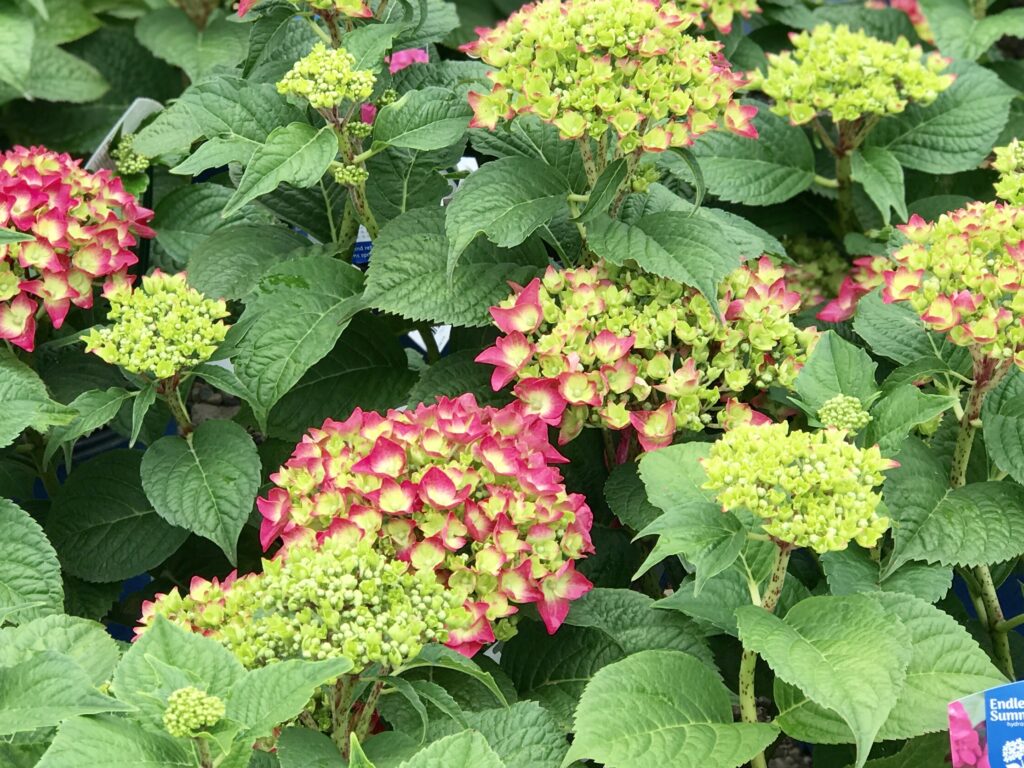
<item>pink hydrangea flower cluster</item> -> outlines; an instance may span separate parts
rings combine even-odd
[[[843,279],[836,298],[832,299],[816,316],[819,320],[836,323],[851,319],[855,314],[859,300],[876,288],[884,284],[884,272],[891,264],[885,257],[875,256],[866,256],[855,259],[851,271]]]
[[[154,212],[144,208],[122,187],[122,182],[107,171],[89,173],[67,154],[59,154],[40,147],[18,147],[0,154],[0,228],[22,233],[32,239],[23,242],[0,244],[0,337],[30,352],[34,348],[37,311],[40,301],[55,328],[60,328],[72,305],[83,308],[92,307],[94,282],[105,277],[104,290],[131,282],[126,270],[138,261],[132,249],[138,236],[151,237],[155,234],[147,225]]]
[[[1000,203],[974,202],[962,209],[943,215],[935,222],[927,222],[915,214],[901,229],[909,241],[891,254],[897,265],[884,273],[883,299],[887,302],[908,302],[930,329],[947,335],[954,344],[972,348],[979,356],[999,361],[1012,359],[1019,368],[1024,366],[1024,208]]]
[[[549,632],[554,632],[566,617],[570,601],[590,590],[591,583],[575,569],[575,562],[594,550],[589,536],[593,516],[583,496],[567,492],[556,464],[567,461],[549,443],[546,423],[515,404],[502,409],[479,406],[471,393],[406,411],[390,411],[385,415],[358,409],[344,422],[329,420],[306,435],[286,464],[270,478],[278,486],[256,502],[262,517],[261,540],[265,549],[280,537],[287,543],[344,531],[382,538],[381,549],[409,562],[417,571],[432,570],[449,586],[469,595],[466,606],[474,618],[470,627],[451,630],[448,644],[470,654],[496,638],[497,622],[517,612],[516,604],[535,604]]]
[[[758,417],[738,401],[750,385],[761,391],[774,385],[791,386],[817,335],[813,329],[801,330],[791,322],[801,303],[798,295],[787,288],[783,270],[766,257],[733,272],[721,285],[716,308],[697,290],[666,279],[628,272],[606,264],[561,271],[549,267],[545,277],[514,288],[514,294],[490,313],[504,335],[476,359],[494,366],[491,382],[496,391],[514,381],[514,391],[528,412],[561,429],[560,443],[571,441],[586,424],[617,430],[634,429],[644,451],[669,446],[678,429],[703,430],[718,415],[719,425],[742,423]]]

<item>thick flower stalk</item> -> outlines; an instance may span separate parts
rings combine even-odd
[[[886,257],[876,256],[866,256],[854,259],[852,270],[843,279],[836,297],[830,301],[815,316],[822,321],[836,323],[851,319],[855,315],[858,301],[876,288],[884,284],[884,273],[891,264]]]
[[[771,110],[798,125],[808,123],[821,113],[829,113],[834,121],[852,122],[867,116],[882,116],[902,113],[911,101],[927,105],[952,84],[956,76],[942,73],[949,62],[937,53],[925,55],[920,47],[911,45],[904,37],[892,43],[879,40],[859,31],[852,31],[845,25],[821,24],[812,30],[791,35],[793,49],[768,55],[769,66],[766,74],[756,71],[752,73],[750,87],[761,90],[776,101]]]
[[[176,690],[169,695],[163,718],[164,729],[172,736],[182,738],[192,738],[199,732],[215,726],[225,715],[226,707],[224,701],[218,697],[207,693],[194,687],[187,687]]]
[[[970,347],[976,356],[997,362],[1013,360],[1019,368],[1024,366],[1024,209],[1004,204],[975,202],[960,210],[941,216],[938,221],[930,223],[915,215],[901,229],[909,241],[892,254],[897,266],[885,273],[884,299],[888,302],[906,302],[919,314],[930,329],[947,335],[954,344]]]
[[[846,549],[852,540],[867,548],[875,546],[889,526],[889,520],[877,513],[882,495],[874,489],[885,481],[882,472],[897,465],[883,458],[877,446],[860,448],[847,441],[845,432],[832,429],[814,432],[793,431],[785,424],[745,426],[731,430],[712,446],[710,455],[702,463],[708,479],[703,487],[717,493],[717,500],[727,512],[744,508],[761,520],[764,531],[778,541],[792,546],[809,548],[819,553]]]
[[[87,173],[69,156],[40,148],[16,147],[0,154],[0,228],[14,230],[29,238],[25,242],[0,245],[0,338],[31,352],[35,343],[37,310],[41,302],[54,328],[61,327],[71,307],[91,308],[96,284],[108,288],[127,281],[127,269],[138,261],[131,249],[137,243],[136,237],[152,237],[154,233],[146,224],[154,214],[140,205],[109,172]]]
[[[132,373],[148,375],[160,380],[166,379],[208,360],[225,337],[228,327],[222,320],[229,315],[224,301],[209,299],[187,285],[184,273],[170,275],[157,271],[143,278],[140,288],[123,287],[109,292],[110,310],[107,317],[115,322],[109,326],[94,327],[84,338],[87,352],[93,352],[107,362],[119,366]]]
[[[590,589],[590,582],[575,570],[575,562],[593,550],[590,538],[592,515],[582,495],[567,493],[554,463],[565,461],[548,442],[547,424],[514,405],[501,410],[479,407],[471,394],[402,412],[390,411],[386,416],[357,409],[345,422],[328,421],[305,436],[288,462],[270,478],[278,486],[256,502],[263,518],[261,538],[265,548],[280,536],[291,546],[322,532],[350,531],[381,540],[382,549],[422,571],[433,573],[448,587],[463,594],[474,621],[465,628],[452,629],[448,644],[469,655],[496,638],[494,623],[517,612],[516,604],[535,603],[549,631],[554,632],[565,618],[570,602]],[[511,629],[507,621],[497,626],[498,632]]]
[[[787,289],[782,270],[766,258],[735,271],[720,286],[717,310],[696,290],[670,280],[635,273],[602,263],[592,267],[560,271],[550,267],[542,280],[537,278],[490,312],[504,335],[476,359],[494,366],[491,382],[496,391],[513,381],[515,393],[529,413],[560,429],[560,443],[569,442],[587,424],[615,430],[635,428],[642,447],[648,451],[670,444],[677,430],[700,431],[715,420],[750,421],[751,411],[736,402],[748,387],[791,386],[817,335],[814,330],[799,330],[791,320],[801,304],[798,296]]]
[[[542,0],[519,11],[463,50],[497,68],[489,75],[495,84],[490,94],[470,93],[475,116],[473,126],[493,128],[501,121],[529,112],[556,126],[564,139],[608,139],[613,135],[623,155],[639,150],[656,152],[692,144],[695,138],[719,126],[751,138],[757,136],[751,120],[757,108],[741,106],[733,94],[745,81],[721,56],[722,44],[686,34],[685,30],[700,18],[698,13],[671,2],[637,2],[630,0]]]
[[[1016,137],[1008,146],[994,148],[995,158],[991,166],[1000,174],[995,187],[996,194],[999,198],[1015,205],[1024,205],[1024,146]]]
[[[176,589],[144,605],[139,634],[159,615],[189,630],[209,636],[225,646],[249,669],[295,658],[312,660],[345,657],[354,662],[354,675],[375,663],[392,669],[417,656],[427,643],[446,641],[450,629],[468,627],[470,615],[462,606],[465,594],[444,587],[430,570],[421,571],[374,548],[377,541],[344,532],[323,538],[320,544],[314,539],[288,547],[275,558],[263,561],[263,571],[237,578],[232,575],[223,583],[195,578],[184,597]]]

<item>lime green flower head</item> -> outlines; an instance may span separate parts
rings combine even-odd
[[[105,327],[94,327],[84,338],[87,352],[93,352],[109,363],[117,365],[132,373],[150,375],[163,380],[208,360],[225,337],[228,327],[221,320],[229,315],[224,301],[208,299],[187,285],[184,273],[169,275],[158,271],[143,278],[141,288],[133,290],[125,286],[109,292],[110,309],[108,316],[115,324]]]
[[[995,190],[998,197],[1016,205],[1024,205],[1024,146],[1016,137],[1008,146],[995,148],[995,159],[992,164],[993,168],[1001,175],[995,186]]]
[[[222,642],[249,669],[292,658],[319,660],[344,656],[354,662],[356,673],[374,663],[393,668],[418,655],[426,643],[446,641],[448,628],[460,628],[469,622],[469,614],[463,606],[466,594],[442,585],[431,570],[417,571],[408,563],[379,552],[369,538],[361,539],[344,529],[317,544],[315,540],[292,544],[281,557],[264,561],[263,572],[219,583],[194,578],[188,595],[182,596],[175,590],[144,606],[141,631],[157,615]]]
[[[163,717],[164,728],[172,736],[182,738],[191,738],[201,731],[217,724],[224,716],[226,707],[222,699],[193,687],[185,687],[177,690],[170,694]]]
[[[470,93],[470,101],[476,115],[471,125],[493,129],[499,121],[527,112],[557,126],[563,139],[602,138],[611,129],[618,137],[618,148],[626,154],[641,149],[654,152],[690,145],[697,137],[719,126],[750,138],[758,135],[751,122],[757,108],[741,106],[732,96],[745,81],[721,55],[722,44],[686,34],[684,30],[700,18],[698,12],[681,8],[676,3],[629,0],[542,0],[524,8],[462,50],[497,68],[490,76],[495,85],[489,94]]]
[[[897,265],[884,274],[883,299],[887,302],[907,302],[932,330],[946,334],[954,344],[969,347],[980,357],[1001,361],[1013,359],[1020,368],[1024,366],[1024,208],[995,202],[974,202],[962,209],[943,215],[935,222],[927,222],[915,214],[901,230],[910,241],[891,254]]]
[[[852,540],[865,547],[873,547],[889,526],[889,520],[877,514],[882,495],[873,489],[884,481],[882,472],[895,466],[894,462],[883,459],[877,446],[864,449],[847,442],[845,432],[830,429],[816,432],[790,431],[788,423],[758,426],[746,425],[731,430],[711,447],[710,456],[702,462],[708,479],[703,488],[717,492],[717,498],[725,511],[745,509],[761,519],[764,531],[779,541],[823,553],[845,549]]]
[[[277,85],[278,92],[285,95],[295,95],[306,100],[316,109],[329,110],[346,102],[363,103],[371,96],[376,80],[374,74],[368,70],[357,70],[355,58],[343,48],[332,49],[323,43],[318,43],[308,55],[298,61]]]
[[[768,54],[768,73],[752,72],[750,86],[760,90],[775,100],[774,112],[789,119],[797,125],[809,122],[819,113],[828,112],[834,121],[854,121],[867,115],[893,115],[903,112],[910,101],[929,104],[956,79],[954,74],[941,74],[949,62],[937,53],[924,55],[920,46],[913,46],[903,37],[892,43],[876,39],[860,31],[852,31],[845,25],[822,24],[809,31],[791,36],[794,49],[777,54]]]
[[[857,397],[840,394],[825,402],[818,411],[818,420],[826,426],[850,432],[856,432],[862,429],[871,421],[871,417]]]

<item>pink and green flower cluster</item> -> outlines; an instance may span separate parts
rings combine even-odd
[[[828,113],[834,121],[854,121],[866,116],[894,115],[903,112],[910,101],[928,105],[953,83],[955,75],[942,73],[949,61],[937,53],[924,54],[920,46],[913,46],[903,37],[892,43],[874,38],[860,31],[852,31],[845,25],[820,24],[812,30],[790,35],[794,49],[768,55],[769,66],[766,74],[756,70],[751,73],[750,87],[760,90],[776,101],[772,111],[798,125],[810,122],[819,114]]]
[[[679,5],[697,15],[697,24],[702,30],[705,26],[705,21],[710,22],[713,26],[724,34],[730,34],[737,15],[747,20],[752,14],[760,13],[761,9],[756,0],[683,0]]]
[[[898,465],[882,457],[878,447],[860,448],[847,441],[845,432],[833,429],[811,432],[791,430],[787,423],[766,425],[745,425],[729,431],[712,445],[710,455],[701,462],[708,478],[704,488],[715,492],[724,511],[747,510],[761,520],[764,531],[777,540],[794,546],[810,548],[819,553],[846,549],[852,540],[865,547],[873,547],[889,527],[889,520],[877,513],[882,495],[873,489],[884,482],[883,472]]]
[[[385,415],[358,409],[344,422],[329,420],[306,435],[286,464],[270,478],[278,486],[256,502],[263,517],[260,537],[265,548],[280,537],[288,544],[345,531],[382,540],[381,548],[419,571],[434,573],[450,589],[464,595],[472,620],[467,627],[451,630],[448,644],[470,654],[496,639],[494,623],[518,612],[516,605],[535,603],[549,631],[554,632],[566,617],[570,601],[590,590],[590,582],[575,569],[575,562],[593,550],[590,538],[592,514],[582,495],[567,493],[560,471],[552,464],[566,461],[549,443],[546,423],[515,404],[500,410],[478,405],[471,394],[402,412],[390,411]],[[510,628],[507,622],[497,626],[499,632]]]
[[[40,148],[16,147],[0,154],[0,228],[24,234],[27,241],[0,245],[0,338],[31,352],[35,343],[37,310],[41,302],[54,328],[61,327],[71,307],[91,308],[94,298],[94,286],[102,282],[105,291],[131,281],[126,270],[138,261],[132,250],[137,236],[152,237],[154,232],[146,225],[154,213],[140,205],[109,172],[87,173],[69,156]]]
[[[998,197],[1015,205],[1024,205],[1024,145],[1016,137],[1007,146],[994,148],[995,157],[991,166],[999,173],[999,178],[995,186],[995,190]]]
[[[159,615],[189,630],[209,636],[226,646],[249,669],[295,658],[314,660],[342,657],[352,660],[356,673],[375,663],[392,669],[417,656],[427,643],[447,641],[449,634],[470,624],[470,615],[462,605],[466,594],[444,587],[430,570],[416,570],[411,564],[378,551],[379,540],[361,538],[350,530],[323,539],[301,542],[280,551],[274,559],[263,561],[263,571],[238,578],[233,574],[222,583],[194,577],[186,596],[175,590],[143,605],[140,635]]]
[[[764,419],[736,401],[751,384],[762,390],[774,385],[791,386],[817,335],[815,331],[798,329],[791,320],[801,304],[798,296],[788,289],[781,270],[766,257],[731,274],[720,287],[717,308],[696,290],[667,279],[635,273],[602,263],[592,267],[560,271],[553,268],[524,287],[515,286],[514,294],[490,313],[504,335],[476,359],[494,366],[491,385],[497,391],[511,382],[526,411],[559,428],[561,444],[573,439],[586,424],[617,430],[635,429],[644,451],[670,445],[677,430],[703,431],[718,412],[719,423]]]
[[[884,273],[885,287],[882,297],[888,302],[908,302],[931,330],[947,334],[954,344],[970,347],[983,357],[998,360],[1013,360],[1019,368],[1024,366],[1024,208],[998,203],[973,202],[930,223],[915,215],[901,229],[909,241],[892,254],[897,266]]]
[[[606,139],[613,133],[620,151],[627,154],[639,150],[654,152],[691,145],[696,137],[720,127],[751,138],[757,135],[751,121],[757,108],[741,106],[733,94],[745,81],[721,55],[722,44],[686,34],[686,30],[700,15],[673,2],[654,0],[545,0],[526,6],[463,50],[497,68],[489,75],[495,84],[489,94],[470,93],[470,100],[476,115],[471,125],[493,129],[499,121],[512,119],[516,114],[531,113],[556,126],[564,139]]]
[[[836,323],[851,319],[856,312],[857,305],[861,298],[876,288],[884,284],[884,273],[891,263],[885,256],[866,256],[854,259],[852,269],[843,279],[838,291],[837,297],[828,302],[816,316],[819,320]]]

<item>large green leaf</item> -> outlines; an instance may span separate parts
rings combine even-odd
[[[627,224],[604,215],[596,217],[588,226],[588,244],[597,256],[615,264],[634,262],[643,270],[696,288],[717,308],[717,288],[723,278],[738,267],[742,261],[740,248],[723,233],[723,228],[712,221],[674,211],[667,211],[643,216],[634,224]]]
[[[0,614],[6,621],[20,624],[33,619],[62,611],[64,595],[56,553],[40,527],[29,514],[7,499],[0,498],[0,528],[4,535],[4,554],[0,561]]]
[[[136,23],[135,32],[137,39],[158,57],[184,70],[191,80],[196,81],[223,66],[229,67],[241,62],[247,51],[248,31],[246,26],[234,23],[219,15],[214,15],[200,31],[182,10],[174,8],[160,8],[143,17]]]
[[[869,136],[867,142],[869,146],[885,148],[892,153],[902,166],[933,174],[945,174],[973,170],[987,156],[1007,121],[1011,102],[1017,92],[1003,83],[995,73],[961,60],[951,65],[950,70],[957,75],[957,80],[930,105],[922,106],[911,103],[901,115],[883,119]]]
[[[702,136],[695,144],[693,149],[710,192],[728,202],[762,206],[784,202],[810,187],[814,178],[814,159],[812,147],[804,131],[771,112],[763,103],[747,100],[743,104],[759,107],[753,123],[760,135],[755,140],[723,131],[713,131]]]
[[[182,742],[158,731],[143,730],[127,719],[115,717],[75,718],[63,723],[53,742],[36,768],[149,768],[192,768],[196,765],[194,752]]]
[[[225,217],[236,213],[247,203],[262,195],[273,191],[283,182],[298,188],[312,187],[323,177],[337,153],[337,137],[329,125],[318,129],[306,123],[294,122],[276,129],[269,134],[265,144],[256,149],[249,162],[234,194],[226,205],[223,213]]]
[[[0,13],[0,83],[10,86],[23,96],[26,92],[31,68],[32,56],[36,33],[32,20],[21,14],[5,10]]]
[[[897,453],[906,437],[914,427],[927,422],[954,407],[959,401],[958,396],[952,396],[922,393],[920,388],[908,383],[894,388],[877,401],[871,409],[871,420],[866,429],[866,443],[871,444],[878,444],[884,454],[890,455]]]
[[[109,680],[120,658],[120,653],[117,644],[102,624],[73,616],[54,614],[39,618],[17,627],[9,627],[0,631],[0,667],[7,667],[27,660],[43,651],[52,651],[68,658],[80,667],[94,686],[99,686]]]
[[[615,466],[609,475],[604,487],[605,500],[613,514],[626,526],[635,531],[642,530],[662,514],[662,509],[650,502],[636,462],[629,462]],[[643,454],[645,459],[656,454],[657,452]]]
[[[906,742],[899,752],[891,756],[872,760],[867,763],[865,768],[923,768],[927,766],[942,766],[950,763],[950,740],[948,734],[940,733],[928,735]]]
[[[354,29],[342,35],[341,46],[355,58],[354,70],[370,70],[376,73],[380,71],[384,63],[385,56],[391,46],[393,38],[401,32],[404,25],[400,24],[390,24],[372,23]]]
[[[542,273],[547,261],[545,253],[530,249],[500,249],[488,241],[476,240],[462,254],[449,281],[445,277],[450,244],[447,236],[444,208],[408,211],[386,225],[375,243],[366,283],[366,298],[372,307],[414,320],[463,326],[484,326],[492,324],[487,310],[509,295],[508,281],[524,284]]]
[[[922,600],[906,594],[877,593],[872,597],[909,631],[911,656],[904,684],[890,713],[878,733],[878,740],[905,739],[948,729],[947,706],[949,702],[979,691],[1004,684],[1006,680],[968,632],[948,614]],[[777,682],[775,696],[781,711],[779,722],[783,729],[795,738],[823,743],[833,743],[835,734],[846,728],[836,713],[816,704],[791,686]],[[847,737],[841,741],[854,741],[847,728]]]
[[[568,182],[541,161],[520,157],[508,157],[484,165],[475,173],[464,180],[447,209],[446,228],[449,241],[447,272],[452,276],[460,257],[478,235],[483,234],[497,246],[510,247],[521,244],[537,229],[550,221],[564,209],[569,188]]]
[[[580,153],[575,143],[561,140],[558,129],[533,115],[524,115],[516,118],[510,122],[499,125],[495,130],[470,129],[470,141],[474,149],[484,155],[497,158],[519,157],[540,160],[562,177],[568,180],[573,191],[583,191],[587,183],[586,174]]]
[[[217,230],[196,248],[189,259],[187,275],[189,284],[210,298],[243,299],[257,284],[259,276],[302,246],[309,245],[309,241],[293,231],[280,226],[243,223]]]
[[[367,161],[367,169],[374,183],[367,185],[367,197],[378,223],[383,225],[405,212],[420,208],[440,207],[442,200],[452,193],[451,184],[441,171],[455,167],[465,150],[465,141],[458,141],[449,148],[427,152],[390,146]],[[375,256],[379,245],[375,243]]]
[[[998,387],[987,395],[984,405],[982,420],[984,427],[985,447],[989,456],[999,469],[1007,473],[1019,483],[1024,484],[1024,373],[1014,367],[1010,373]]]
[[[65,450],[65,464],[70,466],[71,450],[79,439],[106,425],[115,418],[123,405],[137,394],[118,387],[113,387],[105,390],[88,390],[77,397],[68,405],[79,414],[69,424],[51,429],[44,452],[44,461],[48,463],[57,450],[63,446]]]
[[[826,576],[831,593],[838,596],[852,594],[883,591],[910,594],[932,603],[939,601],[947,594],[952,584],[952,568],[911,561],[886,575],[882,576],[882,564],[872,558],[871,553],[860,547],[851,544],[846,550],[826,553],[819,558]]]
[[[252,439],[242,427],[231,421],[209,420],[203,422],[189,436],[165,436],[148,448],[142,460],[141,475],[143,487],[156,512],[169,523],[202,536],[216,543],[232,563],[236,562],[238,537],[250,514],[259,488],[261,475],[260,459]]]
[[[904,689],[912,656],[910,631],[877,601],[869,596],[856,595],[843,597],[812,597],[793,607],[783,620],[757,606],[746,606],[736,611],[739,634],[744,647],[760,654],[774,671],[778,680],[797,687],[812,701],[835,712],[854,734],[860,768],[866,762],[871,746]]]
[[[392,146],[424,151],[436,150],[450,146],[463,137],[474,112],[467,100],[449,89],[429,87],[421,90],[407,92],[400,99],[380,110],[374,122],[373,141]]]
[[[903,170],[894,154],[886,149],[878,147],[865,147],[854,152],[852,156],[852,179],[861,184],[865,192],[879,210],[886,225],[890,223],[890,210],[895,210],[901,220],[906,220],[908,216],[905,198],[904,177]]]
[[[62,406],[51,399],[44,383],[34,371],[21,361],[7,348],[0,348],[0,448],[9,445],[28,427],[44,433],[49,426],[70,423],[76,415],[75,411]]]
[[[308,256],[284,262],[272,268],[262,276],[247,302],[245,311],[236,327],[241,338],[236,337],[237,351],[233,359],[235,374],[251,394],[250,404],[260,424],[265,426],[270,410],[302,377],[311,367],[330,352],[353,315],[360,307],[361,298],[355,294],[361,289],[362,276],[359,270],[338,260],[322,256]]]
[[[464,732],[443,738],[422,750],[401,764],[400,768],[505,768],[504,763],[491,748],[482,734],[474,731],[464,731]]]
[[[161,199],[156,207],[153,225],[158,233],[157,242],[166,250],[173,260],[183,267],[187,264],[192,253],[211,235],[223,227],[242,222],[259,222],[258,218],[250,208],[226,219],[222,215],[223,209],[232,196],[232,190],[214,183],[187,185],[174,189]]]
[[[876,364],[866,352],[843,339],[832,331],[828,331],[821,337],[796,379],[795,388],[806,411],[815,417],[825,403],[839,395],[856,397],[865,408],[874,400],[877,390],[875,379]]]
[[[344,657],[319,661],[292,659],[250,671],[233,686],[226,702],[226,717],[242,725],[249,736],[255,739],[270,735],[274,728],[298,715],[321,686],[349,672],[353,666],[351,661]]]
[[[103,96],[109,90],[109,85],[97,68],[78,57],[55,45],[46,44],[37,33],[36,43],[31,50],[31,59],[28,76],[23,94],[28,99],[41,101],[64,102],[79,104],[93,101]]]
[[[80,715],[130,710],[129,706],[100,693],[84,671],[67,656],[47,649],[11,666],[0,666],[0,736],[32,731],[41,728],[55,726],[66,719]]]
[[[508,708],[463,713],[463,719],[468,727],[482,735],[507,768],[560,768],[568,747],[564,732],[558,726],[549,712],[533,701],[517,703]],[[451,719],[444,721],[431,723],[428,739],[434,740],[441,736],[457,733],[465,727]]]
[[[920,6],[941,52],[949,57],[976,60],[1004,36],[1024,37],[1024,9],[1012,9],[989,15],[981,19],[975,19],[970,3],[965,0],[921,0]]]
[[[177,550],[188,536],[188,531],[168,524],[154,511],[143,490],[140,478],[141,452],[120,450],[105,453],[76,467],[55,497],[46,524],[46,531],[58,553],[65,571],[88,581],[107,582],[130,578],[158,565]]]
[[[712,502],[715,494],[702,488],[707,479],[700,462],[709,455],[710,444],[691,442],[667,447],[662,450],[646,453],[640,458],[639,471],[647,490],[647,496],[651,504],[663,511],[696,503]]]
[[[674,651],[646,651],[629,657],[598,672],[587,686],[575,715],[574,725],[575,737],[566,760],[590,758],[610,768],[660,768],[669,764],[681,768],[736,768],[744,764],[774,741],[778,734],[777,728],[769,724],[734,723],[729,691],[710,668],[692,656]]]
[[[339,750],[330,737],[325,734],[300,726],[292,726],[282,730],[277,741],[277,754],[281,768],[338,768],[342,760]]]
[[[479,350],[459,350],[445,355],[438,361],[423,370],[418,381],[414,385],[409,394],[409,404],[414,405],[424,402],[429,404],[434,402],[438,396],[455,397],[468,392],[473,393],[479,404],[501,406],[506,405],[512,398],[511,393],[504,391],[495,393],[490,386],[490,375],[485,367],[474,361]]]

